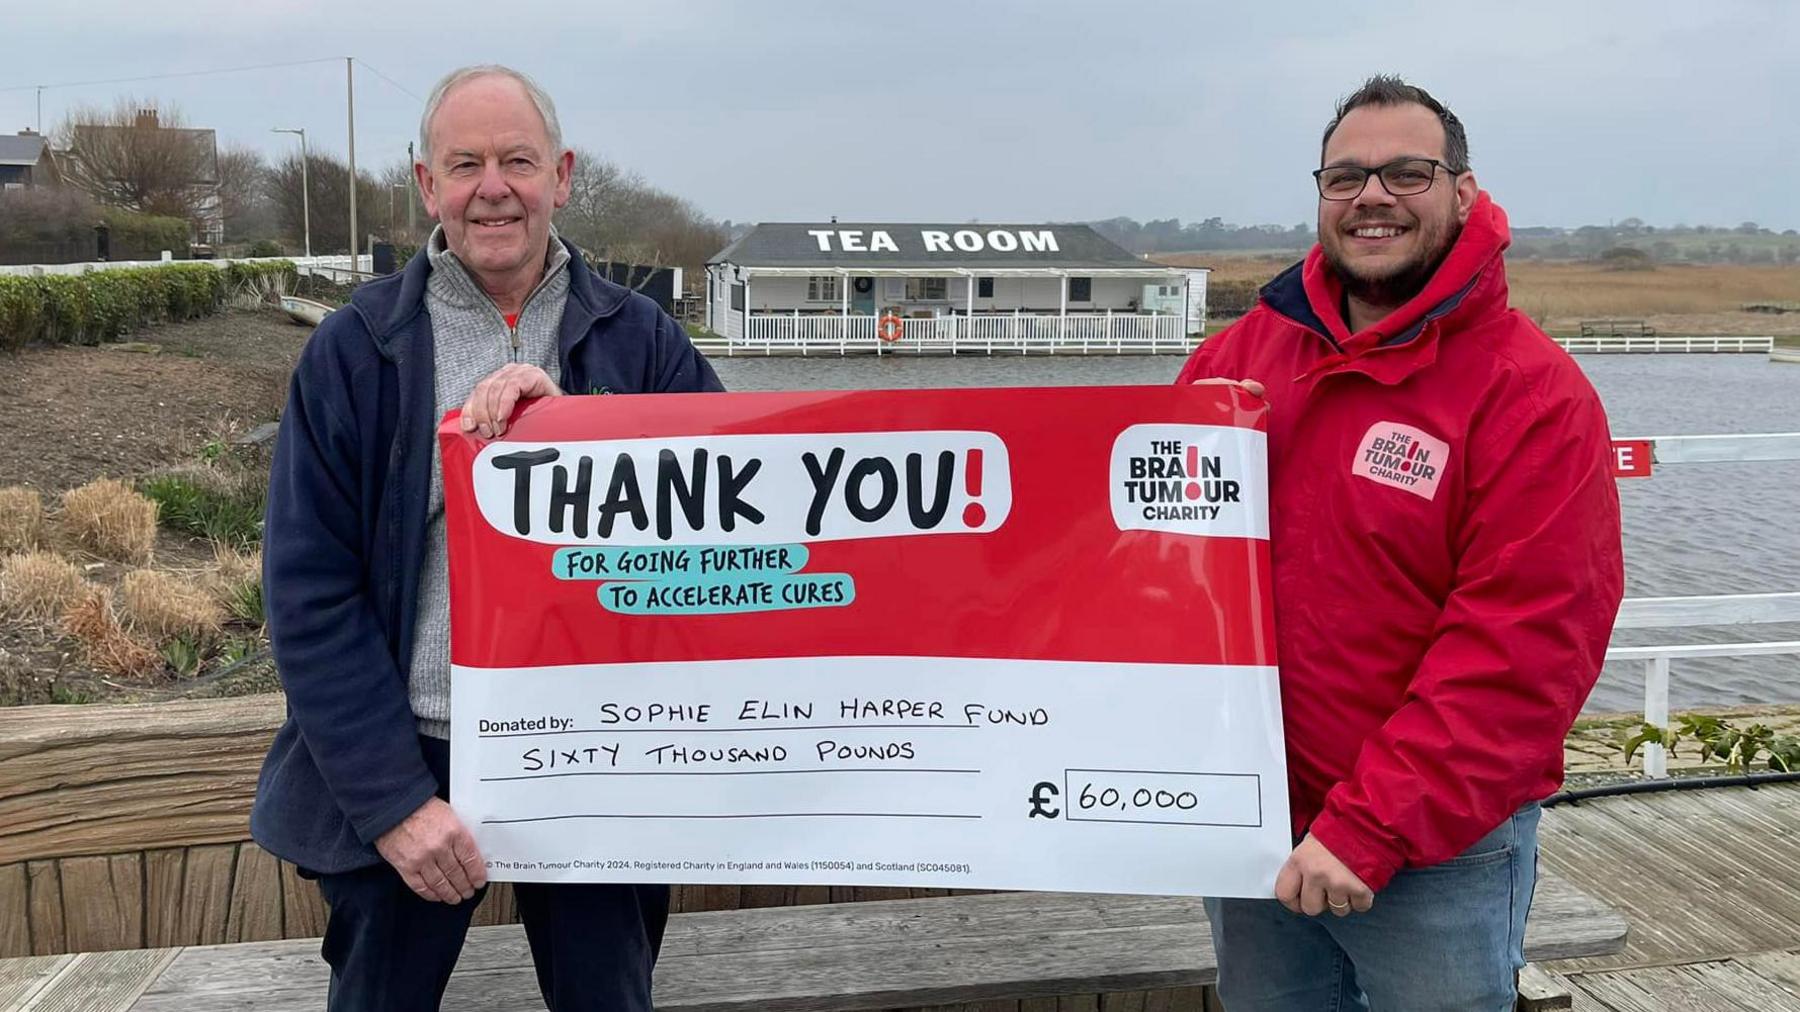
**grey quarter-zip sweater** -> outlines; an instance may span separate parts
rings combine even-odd
[[[538,366],[560,385],[558,333],[568,296],[570,253],[552,229],[544,277],[525,299],[515,326],[508,327],[505,317],[446,243],[441,224],[433,231],[426,250],[431,269],[424,297],[434,339],[434,386],[437,417],[462,405],[479,381],[507,364],[515,362]],[[450,737],[450,629],[447,552],[440,451],[433,440],[426,550],[422,564],[413,656],[408,681],[412,709],[422,734],[443,739]]]

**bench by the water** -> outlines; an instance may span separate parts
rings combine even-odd
[[[1655,329],[1642,320],[1603,319],[1579,321],[1580,333],[1582,337],[1610,336],[1615,337],[1629,336],[1646,337],[1656,337]]]
[[[657,973],[657,1007],[668,1012],[815,1012],[916,1007],[1029,999],[1088,996],[1085,1007],[1144,1008],[1150,991],[1165,991],[1149,1007],[1200,1008],[1199,988],[1216,980],[1216,959],[1199,899],[1162,897],[1010,893],[680,914],[672,916]],[[322,1005],[328,975],[316,939],[0,960],[0,1010],[81,1009],[87,1012],[311,1012]],[[523,928],[509,925],[473,928],[443,1006],[455,1010],[541,1010]],[[1537,961],[1609,954],[1623,947],[1627,925],[1616,912],[1558,877],[1545,875],[1539,886],[1526,941],[1527,957]]]

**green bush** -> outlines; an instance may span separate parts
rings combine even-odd
[[[98,270],[78,275],[49,275],[38,277],[0,276],[0,349],[16,348],[32,342],[94,344],[113,339],[151,323],[191,319],[216,312],[228,295],[245,290],[257,291],[292,285],[297,271],[289,260],[254,264],[233,263],[221,268],[207,264],[173,264],[168,266]]]
[[[190,239],[189,223],[182,218],[147,215],[119,208],[106,208],[101,215],[109,230],[109,258],[113,260],[156,260],[165,249],[177,258],[187,259]]]
[[[184,466],[156,473],[139,482],[139,491],[159,505],[159,521],[167,527],[237,548],[255,545],[261,541],[263,516],[266,497],[265,477],[252,471],[219,466]]]
[[[286,252],[280,243],[270,239],[260,239],[250,245],[247,255],[253,258],[282,257]]]
[[[1222,281],[1210,282],[1207,286],[1207,306],[1209,315],[1221,317],[1242,315],[1247,313],[1256,305],[1261,285],[1257,281]]]

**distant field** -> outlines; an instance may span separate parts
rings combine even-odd
[[[1800,337],[1800,311],[1775,314],[1744,312],[1745,304],[1778,303],[1800,307],[1800,266],[1666,264],[1645,270],[1614,270],[1587,262],[1509,260],[1507,266],[1512,305],[1553,333],[1575,333],[1581,320],[1604,318],[1644,319],[1664,335],[1748,334]],[[1160,255],[1157,259],[1175,265],[1213,268],[1212,282],[1264,282],[1295,260],[1296,256],[1230,256],[1202,253]]]

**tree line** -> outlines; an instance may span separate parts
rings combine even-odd
[[[1656,227],[1634,217],[1610,224],[1573,227],[1514,227],[1511,256],[1529,259],[1578,260],[1618,260],[1630,257],[1630,250],[1653,262],[1800,264],[1800,231],[1791,228],[1778,231],[1747,220],[1734,226],[1685,225]],[[1299,252],[1308,249],[1316,239],[1315,224],[1236,226],[1215,217],[1185,224],[1179,219],[1159,219],[1141,223],[1125,216],[1088,223],[1104,236],[1135,253],[1213,252]]]
[[[126,99],[111,107],[75,109],[49,139],[56,156],[54,193],[9,191],[0,197],[0,243],[56,242],[82,248],[92,245],[92,226],[110,213],[189,221],[223,220],[223,255],[298,255],[304,244],[303,208],[310,204],[311,249],[316,255],[348,252],[351,180],[346,162],[328,153],[309,151],[304,170],[298,148],[272,161],[247,144],[223,144],[215,150],[190,131],[178,108]],[[729,240],[728,228],[691,204],[591,150],[577,147],[571,199],[554,219],[559,232],[597,259],[682,266],[694,273]],[[403,245],[421,244],[433,226],[414,187],[411,163],[404,155],[372,168],[359,168],[355,184],[359,231]]]

